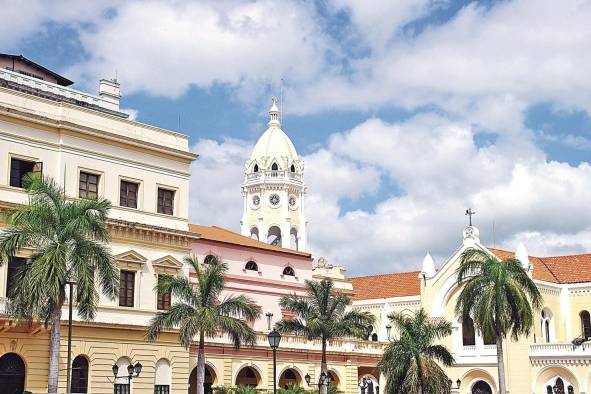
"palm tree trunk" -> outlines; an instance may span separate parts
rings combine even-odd
[[[322,342],[321,369],[321,373],[323,372],[327,375],[328,373],[327,360],[326,356],[327,342],[325,338],[322,338]],[[321,394],[327,394],[328,390],[328,385],[324,383],[321,387]]]
[[[49,363],[48,380],[48,393],[57,393],[58,386],[59,368],[60,337],[60,329],[62,310],[61,305],[55,305],[51,311],[50,322],[51,326],[50,335]]]
[[[204,339],[204,333],[200,331],[199,339],[199,343],[197,361],[197,368],[196,375],[197,383],[196,389],[197,387],[196,394],[204,394],[204,387],[205,365]]]
[[[498,368],[499,390],[499,394],[506,394],[505,372],[504,361],[504,355],[502,339],[502,335],[497,335],[496,345],[497,347],[497,358]]]

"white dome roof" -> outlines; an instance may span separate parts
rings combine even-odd
[[[270,119],[267,130],[261,136],[257,142],[252,152],[250,160],[255,160],[261,163],[265,163],[269,158],[269,164],[273,159],[277,159],[280,166],[285,158],[289,164],[298,159],[298,154],[290,138],[282,131],[279,119],[279,111],[276,105],[276,99],[273,98],[272,106],[269,111]]]

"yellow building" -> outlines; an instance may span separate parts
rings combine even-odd
[[[368,276],[353,278],[354,295],[354,308],[371,311],[376,317],[374,339],[386,339],[397,334],[393,331],[389,332],[387,315],[393,312],[415,311],[422,306],[433,318],[444,318],[453,323],[453,334],[443,342],[455,357],[456,365],[446,371],[457,393],[496,393],[498,385],[496,351],[496,343],[481,338],[474,330],[472,322],[461,322],[454,312],[458,291],[455,274],[461,253],[468,247],[481,248],[500,258],[516,257],[530,274],[543,296],[544,306],[538,314],[532,335],[516,342],[509,339],[505,342],[505,360],[508,392],[517,394],[528,393],[542,394],[561,393],[591,393],[591,342],[580,342],[591,339],[591,324],[588,317],[591,307],[591,254],[551,257],[529,257],[524,245],[520,244],[515,253],[496,249],[486,248],[480,244],[478,229],[469,225],[464,231],[462,245],[436,271],[435,263],[428,253],[425,257],[421,271]]]

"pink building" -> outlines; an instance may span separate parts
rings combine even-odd
[[[209,256],[216,256],[228,264],[229,268],[226,285],[228,293],[239,295],[243,294],[252,298],[261,306],[263,315],[255,324],[253,328],[257,331],[267,331],[269,322],[265,314],[272,313],[271,326],[284,315],[279,305],[279,300],[282,296],[295,293],[305,295],[305,280],[312,280],[312,259],[310,254],[267,244],[217,226],[209,227],[197,225],[190,225],[190,230],[201,236],[193,241],[192,250],[200,262],[206,261]]]

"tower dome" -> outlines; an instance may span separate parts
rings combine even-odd
[[[304,213],[304,204],[305,186],[303,182],[303,171],[304,167],[291,140],[281,128],[279,107],[277,107],[276,98],[272,97],[268,126],[257,142],[249,159],[245,164],[245,175],[242,191],[244,199],[244,211],[241,223],[241,234],[278,246],[300,250],[306,250],[306,242],[307,224]]]
[[[276,98],[272,97],[272,105],[269,111],[269,118],[268,127],[258,140],[251,154],[250,160],[255,161],[263,165],[273,159],[285,162],[278,165],[285,164],[288,166],[298,159],[298,154],[291,140],[281,128],[279,117],[279,111],[276,102]]]

